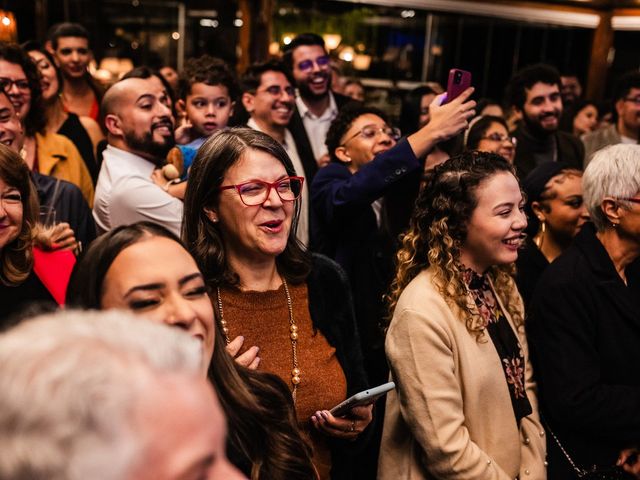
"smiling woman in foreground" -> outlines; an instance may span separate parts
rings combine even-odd
[[[147,222],[142,222],[131,225],[118,227],[103,235],[92,244],[74,271],[67,294],[67,306],[95,309],[119,309],[132,311],[139,317],[181,329],[200,341],[202,356],[202,373],[207,375],[216,390],[228,422],[227,454],[234,465],[253,480],[306,480],[316,478],[310,459],[310,450],[297,429],[293,407],[285,385],[275,376],[246,369],[236,363],[226,351],[222,337],[216,332],[213,309],[203,277],[194,260],[174,235],[162,226]]]
[[[392,315],[385,346],[397,391],[388,394],[379,467],[379,479],[514,479],[545,479],[545,437],[538,417],[536,396],[523,328],[522,303],[510,273],[523,237],[526,219],[522,210],[524,201],[511,165],[496,153],[467,152],[444,163],[428,174],[397,258],[398,268],[389,298]]]

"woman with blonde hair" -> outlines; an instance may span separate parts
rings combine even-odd
[[[385,343],[392,378],[398,387],[387,399],[379,467],[379,479],[514,479],[545,479],[545,437],[537,412],[537,402],[524,332],[522,303],[510,274],[523,238],[526,221],[523,211],[524,200],[512,166],[496,153],[471,151],[453,158],[428,173],[425,186],[419,195],[408,232],[404,235],[397,259],[397,272],[388,298],[392,315]]]

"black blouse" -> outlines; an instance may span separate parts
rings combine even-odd
[[[17,286],[7,286],[0,283],[0,331],[10,327],[21,319],[36,314],[55,310],[57,305],[54,299],[46,288],[39,279],[36,274],[32,271],[25,281]]]
[[[515,334],[501,308],[492,289],[487,274],[480,275],[471,269],[465,267],[462,273],[464,282],[467,286],[501,361],[514,412],[517,422],[532,413],[532,407],[526,395],[525,374],[525,361],[522,348]]]

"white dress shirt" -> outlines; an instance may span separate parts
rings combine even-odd
[[[302,191],[300,215],[298,224],[297,239],[307,247],[309,243],[309,199],[308,186],[302,162],[301,161],[292,135],[288,129],[285,129],[285,139],[282,145],[289,156],[292,162],[296,175],[305,178]],[[248,127],[258,131],[262,131],[252,117],[247,123]]]
[[[328,108],[319,116],[314,115],[305,104],[299,95],[296,98],[296,106],[301,117],[316,161],[328,152],[325,142],[327,133],[332,121],[336,118],[338,111],[336,102],[332,92],[329,92],[330,103]]]
[[[183,202],[166,192],[152,181],[151,176],[155,166],[152,162],[132,153],[114,147],[109,145],[104,152],[103,161],[96,186],[93,213],[99,234],[121,225],[126,225],[140,221],[150,221],[164,226],[180,237],[180,232],[183,214]]]

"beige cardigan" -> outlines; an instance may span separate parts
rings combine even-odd
[[[545,434],[539,420],[535,385],[528,356],[526,340],[522,328],[517,332],[526,360],[526,392],[534,413],[522,419],[518,430],[500,358],[487,332],[479,342],[467,329],[459,309],[450,307],[434,285],[432,271],[426,269],[410,282],[401,295],[388,331],[385,345],[393,379],[398,389],[388,395],[379,463],[378,478],[383,480],[446,479],[470,480],[501,479],[542,480],[546,478],[545,453]],[[521,302],[514,285],[514,301]],[[504,312],[516,332],[512,320],[503,307]]]

